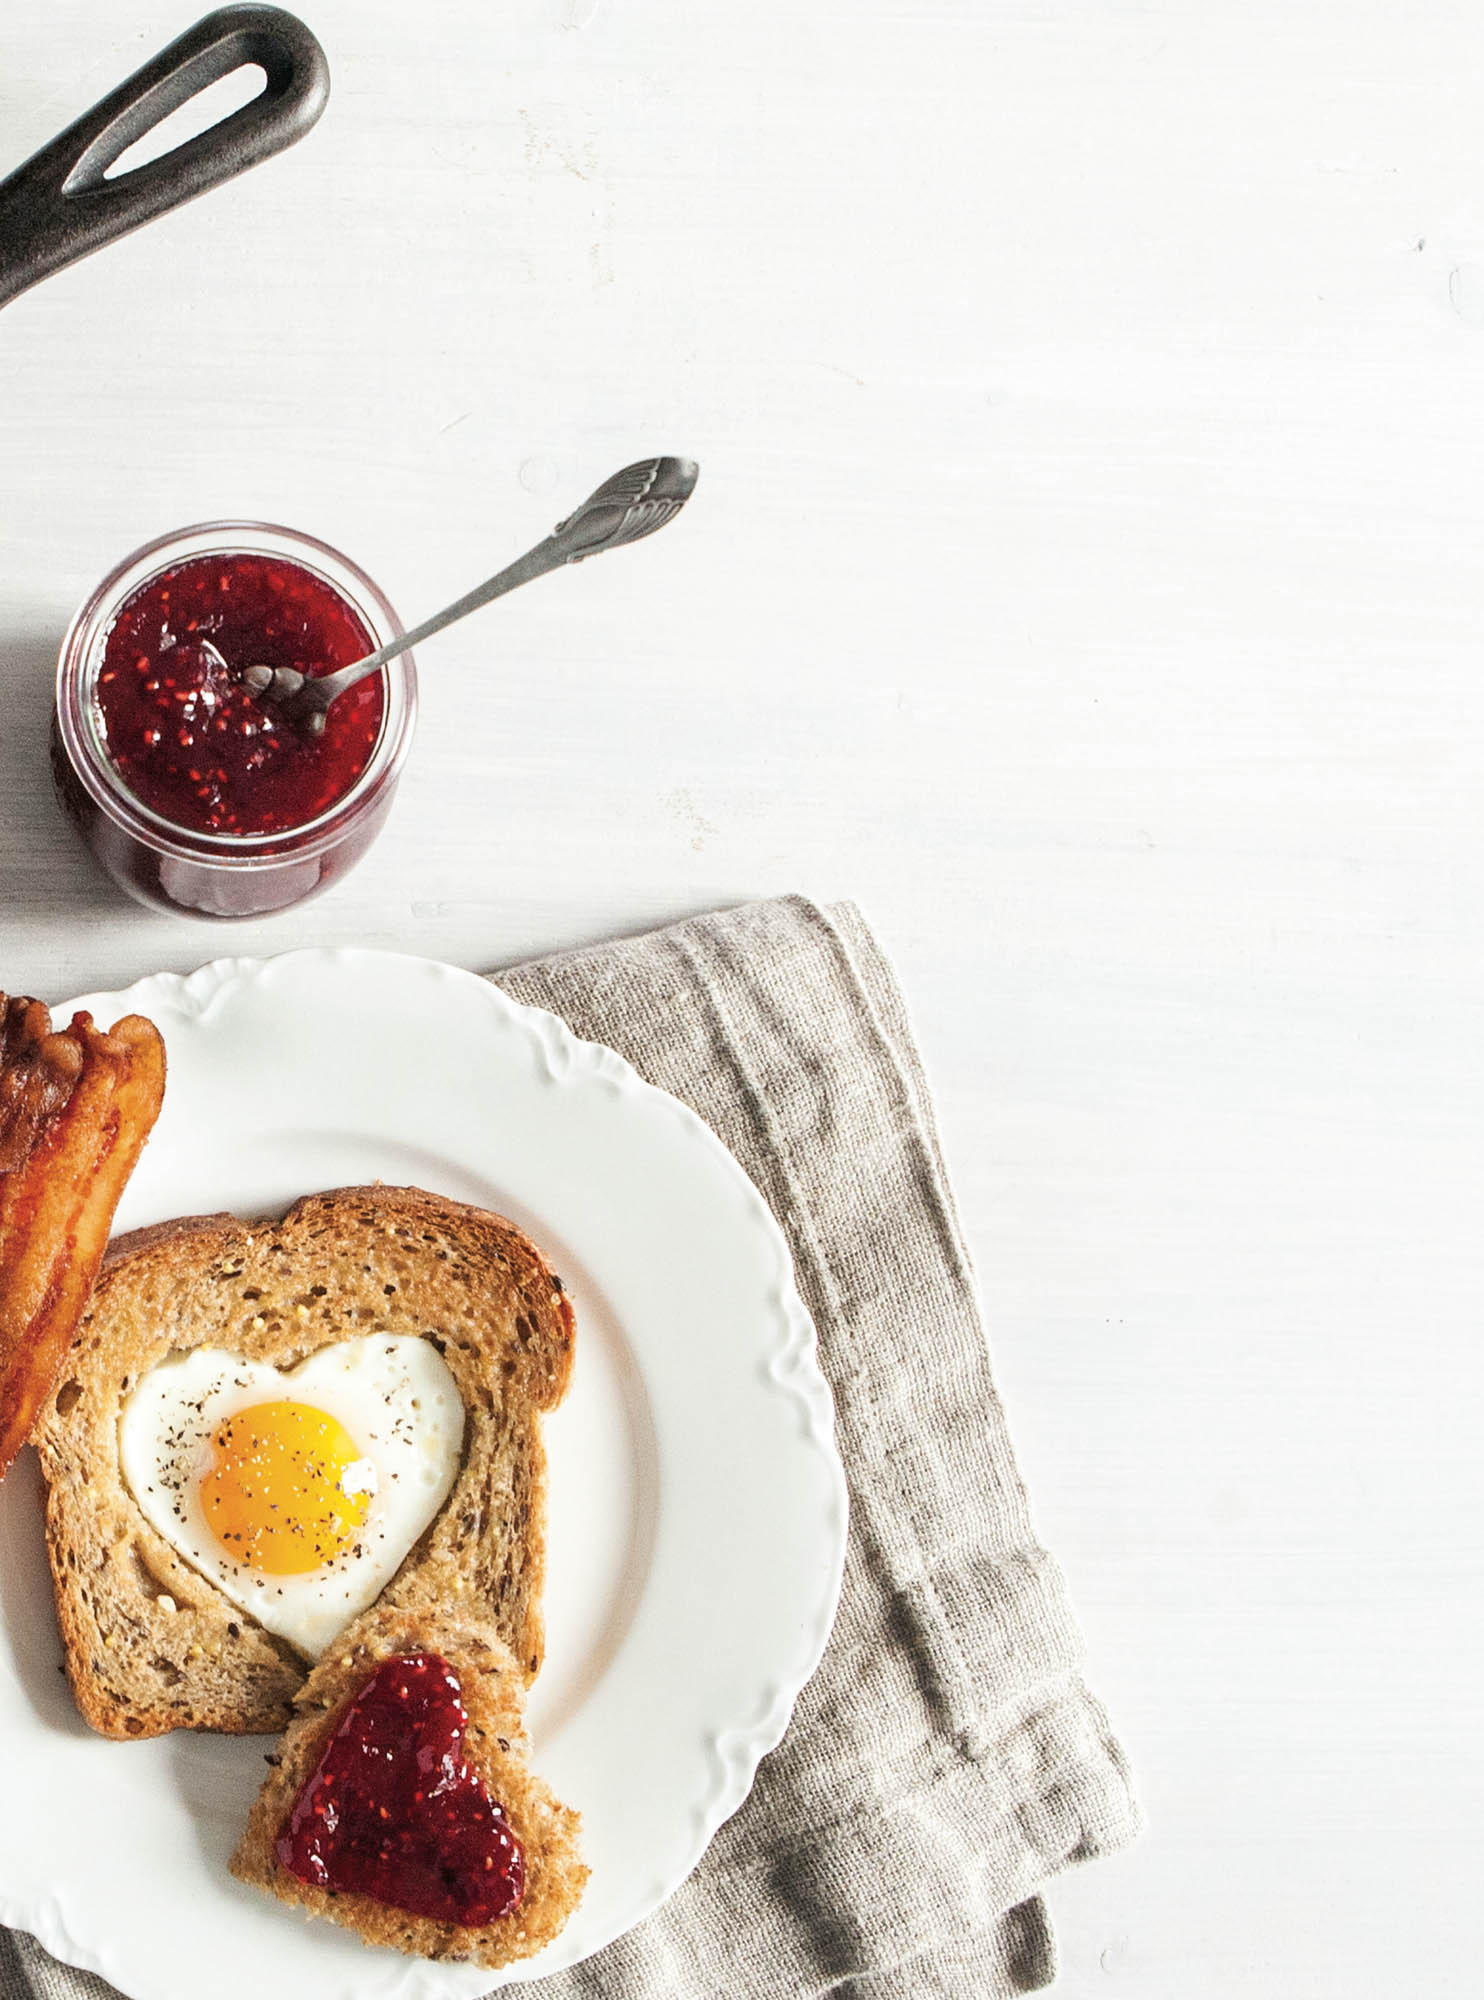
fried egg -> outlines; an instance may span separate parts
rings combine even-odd
[[[465,1413],[452,1375],[439,1352],[421,1336],[380,1334],[347,1339],[320,1349],[289,1373],[206,1347],[172,1355],[145,1374],[123,1405],[118,1429],[124,1479],[145,1517],[179,1554],[235,1604],[310,1658],[318,1658],[344,1624],[372,1604],[446,1501],[460,1466]]]

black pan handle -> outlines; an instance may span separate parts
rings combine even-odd
[[[271,6],[239,5],[221,8],[199,21],[0,184],[0,306],[42,278],[288,146],[314,125],[328,100],[329,74],[324,52],[308,28],[292,14]],[[155,160],[108,180],[107,172],[128,148],[198,93],[246,63],[260,65],[268,77],[265,91],[231,115]]]

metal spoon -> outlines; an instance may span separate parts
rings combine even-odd
[[[393,658],[498,597],[547,572],[644,537],[670,521],[694,491],[699,467],[690,459],[666,456],[635,463],[612,476],[542,541],[502,571],[427,620],[356,663],[322,677],[309,677],[294,669],[252,665],[240,672],[242,683],[304,733],[317,736],[325,727],[325,711],[347,690]]]

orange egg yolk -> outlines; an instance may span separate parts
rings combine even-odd
[[[213,1464],[201,1483],[200,1496],[206,1520],[235,1563],[267,1575],[298,1575],[318,1569],[353,1545],[366,1515],[374,1474],[348,1432],[332,1415],[304,1403],[283,1400],[255,1405],[223,1420],[212,1437]]]

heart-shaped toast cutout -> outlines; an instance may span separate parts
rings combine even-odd
[[[421,1917],[479,1928],[516,1909],[524,1892],[524,1856],[503,1812],[463,1757],[468,1718],[459,1679],[447,1661],[433,1653],[389,1657],[348,1703],[312,1776],[303,1787],[275,1845],[278,1864],[307,1883],[334,1891],[358,1893]]]
[[[448,1499],[463,1460],[464,1410],[453,1376],[438,1349],[419,1336],[379,1334],[332,1342],[288,1371],[205,1346],[172,1355],[145,1374],[123,1406],[119,1426],[120,1464],[130,1491],[147,1521],[179,1555],[234,1604],[314,1659],[349,1621],[374,1602]]]

